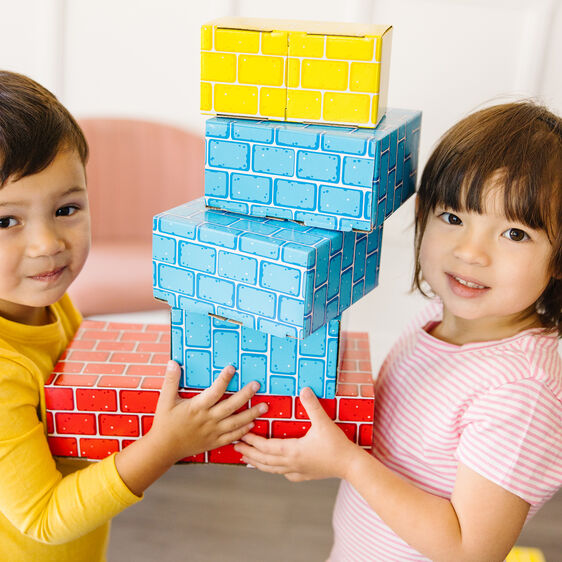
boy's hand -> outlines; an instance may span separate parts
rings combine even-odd
[[[253,420],[267,410],[267,405],[262,403],[248,409],[235,413],[246,404],[259,388],[259,383],[253,381],[228,398],[221,400],[227,387],[235,372],[234,366],[226,366],[210,387],[191,399],[181,399],[178,394],[178,385],[181,371],[179,365],[174,361],[170,361],[166,370],[165,379],[157,405],[153,425],[148,434],[162,455],[174,462],[195,454],[231,443],[239,439],[253,427]]]
[[[311,427],[304,437],[296,439],[268,439],[249,433],[242,438],[243,443],[236,444],[235,449],[243,455],[244,462],[248,463],[265,472],[284,474],[288,480],[298,481],[336,477],[344,479],[357,453],[362,454],[362,449],[350,441],[347,437],[328,416],[310,388],[304,388],[300,395],[301,401],[311,421]]]

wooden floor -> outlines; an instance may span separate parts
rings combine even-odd
[[[331,545],[331,514],[338,482],[330,480],[293,484],[280,477],[266,474],[240,466],[210,465],[184,465],[174,467],[148,490],[143,501],[121,514],[114,520],[108,558],[109,562],[167,562],[178,561],[201,562],[319,562],[326,559]],[[562,562],[562,491],[528,523],[517,544],[542,548],[548,562]]]

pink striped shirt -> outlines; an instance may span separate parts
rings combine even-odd
[[[536,328],[500,341],[474,343],[458,346],[441,341],[428,334],[424,327],[441,319],[441,303],[433,302],[393,347],[383,365],[376,383],[373,455],[391,469],[430,493],[446,498],[451,497],[459,462],[529,503],[531,517],[562,485],[562,364],[556,335],[546,335]],[[333,518],[335,540],[330,557],[331,562],[427,560],[393,532],[367,504],[351,485],[344,481],[340,487]]]

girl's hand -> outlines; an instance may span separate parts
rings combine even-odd
[[[179,365],[174,361],[170,361],[166,370],[165,379],[157,405],[153,425],[147,435],[153,442],[161,454],[173,463],[183,458],[228,444],[239,439],[253,427],[253,420],[268,409],[264,403],[236,412],[246,404],[259,388],[259,383],[255,381],[251,382],[238,392],[221,401],[223,395],[236,370],[231,366],[226,366],[210,387],[191,399],[181,399],[178,394],[178,385],[181,371]]]
[[[345,479],[357,454],[363,454],[363,450],[351,442],[329,417],[310,388],[305,388],[301,391],[300,399],[311,421],[311,426],[306,435],[297,439],[268,439],[249,433],[242,438],[242,442],[235,445],[235,449],[243,455],[243,461],[265,472],[284,474],[289,481],[298,481],[336,477]]]

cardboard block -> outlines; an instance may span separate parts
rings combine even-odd
[[[203,112],[287,121],[347,124],[372,127],[380,121],[386,110],[392,31],[392,26],[232,17],[227,17],[212,21],[202,27],[201,46],[201,108]]]
[[[382,225],[370,233],[342,232],[303,226],[292,222],[244,216],[228,212],[206,209],[202,198],[159,214],[154,218],[153,235],[153,285],[155,298],[166,300],[171,307],[203,314],[209,313],[237,322],[246,327],[281,337],[305,338],[337,316],[378,285]]]
[[[340,319],[333,319],[309,336],[301,340],[278,337],[204,314],[195,313],[173,308],[171,314],[172,358],[182,365],[181,387],[202,388],[209,387],[225,365],[231,364],[239,371],[231,381],[228,390],[237,391],[250,381],[257,380],[261,386],[259,394],[266,394],[291,396],[298,395],[303,387],[309,386],[319,398],[334,398],[335,394],[338,361],[342,360],[345,343],[340,327]]]
[[[289,219],[305,225],[343,231],[372,231],[414,193],[417,173],[421,111],[389,109],[376,129],[364,129],[228,118],[211,118],[206,122],[205,199],[207,206],[253,216]]]
[[[53,455],[94,460],[103,458],[122,449],[149,431],[152,423],[170,349],[170,327],[163,325],[139,325],[93,321],[84,321],[45,385],[47,412],[48,441]],[[351,440],[366,448],[371,447],[374,400],[368,337],[366,333],[346,332],[346,349],[339,378],[347,382],[338,384],[335,399],[319,399],[327,413],[342,429]],[[298,397],[258,394],[249,402],[248,407],[259,402],[268,402],[269,410],[255,422],[254,432],[267,437],[288,437],[303,435],[311,423]],[[106,351],[110,342],[128,342],[131,353],[148,354],[146,363],[128,363],[118,350],[112,352],[103,360],[96,359],[76,361],[74,355],[80,353],[85,342],[92,351]],[[241,464],[241,458],[231,445],[182,460],[190,462]],[[201,389],[181,389],[180,396],[189,398],[201,393]],[[107,376],[106,371],[114,371],[120,374]],[[73,365],[73,372],[69,373],[67,367],[69,363]],[[115,369],[107,369],[107,365],[114,365]]]

